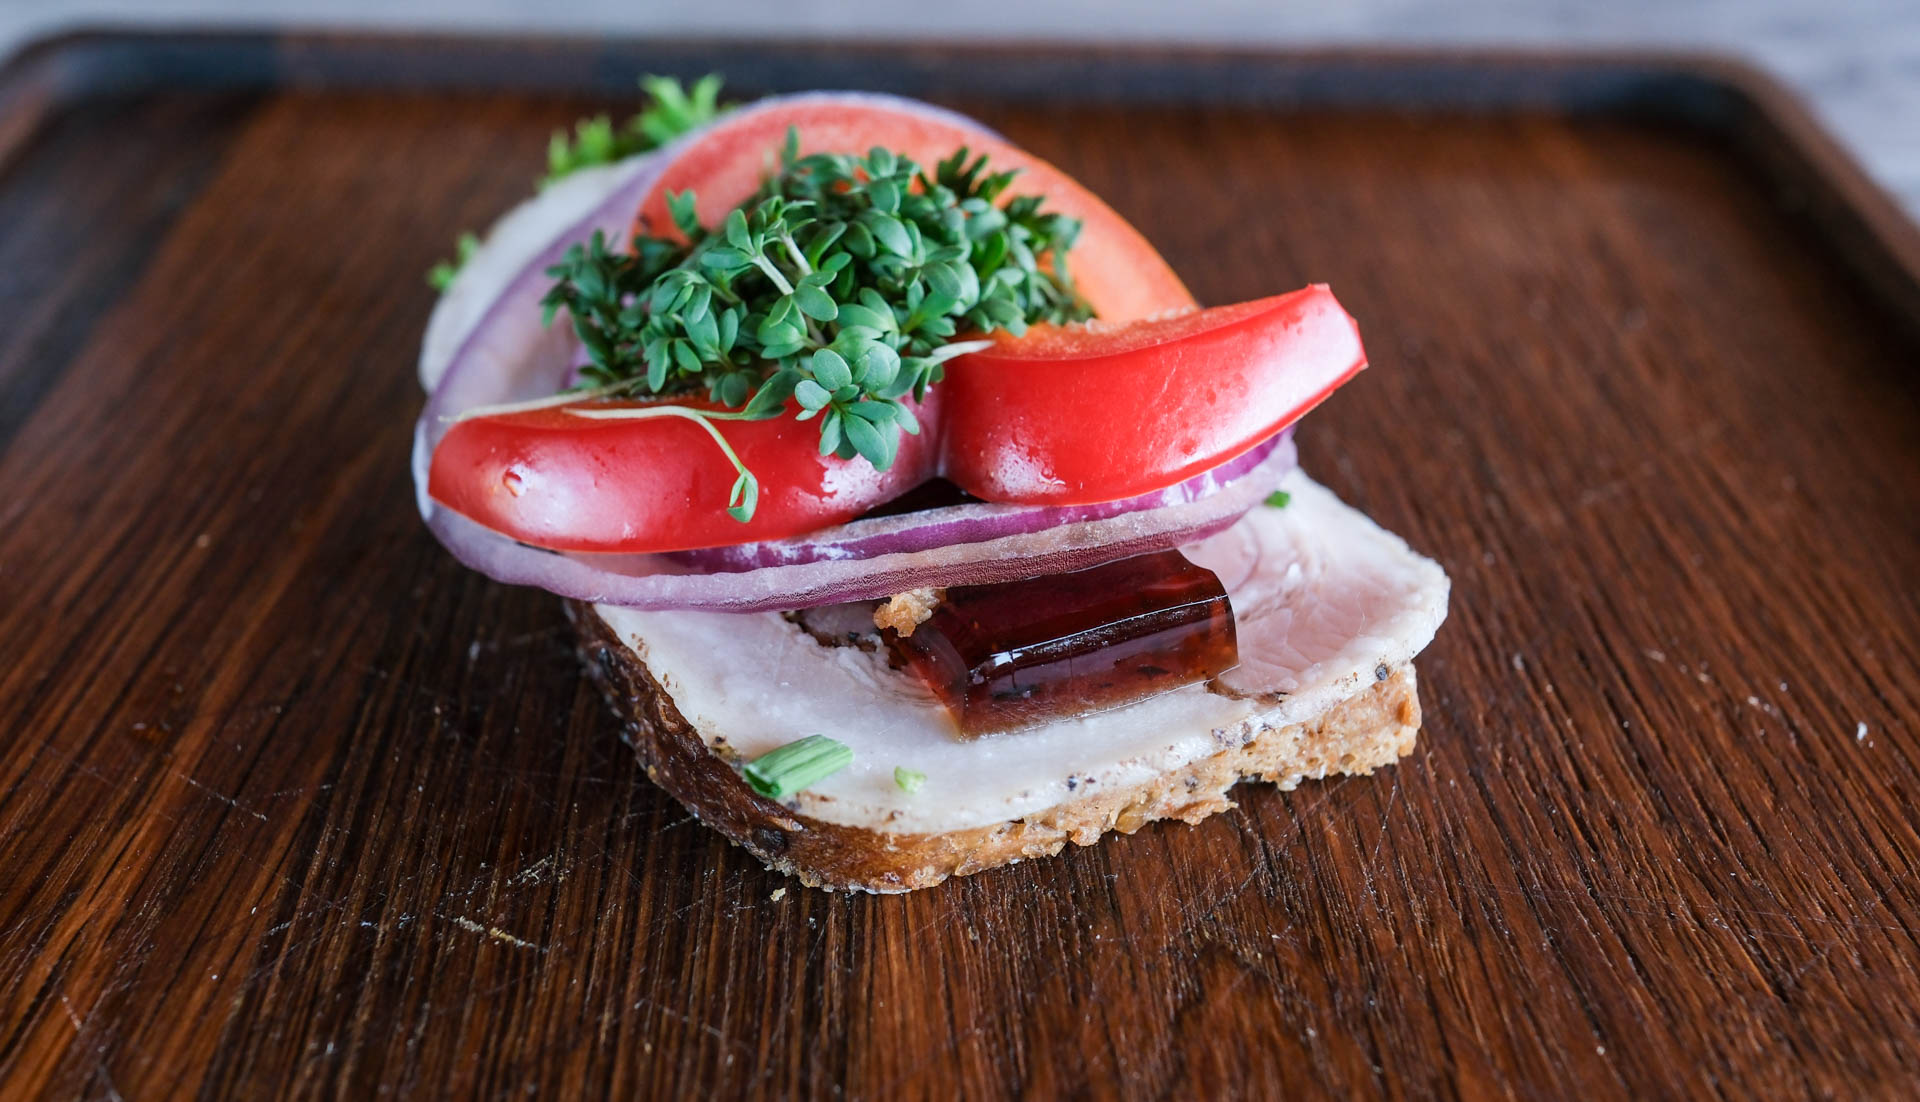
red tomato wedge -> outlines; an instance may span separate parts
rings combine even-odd
[[[864,153],[877,146],[912,157],[927,171],[962,147],[987,156],[988,171],[1019,170],[1008,194],[1045,196],[1045,209],[1080,219],[1083,229],[1070,254],[1069,269],[1079,293],[1099,317],[1117,323],[1195,307],[1193,296],[1151,244],[1105,202],[1060,170],[960,116],[899,101],[841,93],[789,97],[736,111],[720,120],[676,156],[641,205],[633,231],[677,237],[666,204],[665,193],[694,190],[702,224],[711,226],[750,197],[776,162],[790,126],[797,132],[801,155],[823,152]]]
[[[737,522],[723,508],[737,473],[700,426],[679,416],[635,421],[588,419],[554,408],[474,418],[453,425],[433,454],[428,491],[436,501],[494,530],[529,544],[556,550],[592,552],[660,552],[784,538],[844,522],[924,481],[938,462],[932,434],[903,436],[895,464],[882,473],[863,460],[847,461],[818,455],[819,426],[787,416],[764,421],[716,423],[744,464],[760,478],[759,502],[750,522]],[[933,420],[938,396],[932,393],[918,415]],[[673,404],[718,409],[705,401],[680,401]],[[595,403],[598,408],[645,403]]]
[[[1228,461],[1301,417],[1367,364],[1356,325],[1324,285],[1314,285],[1285,295],[1120,326],[1101,323],[1035,329],[953,362],[940,388],[944,408],[942,474],[985,500],[1069,506],[1113,500],[1172,485]]]

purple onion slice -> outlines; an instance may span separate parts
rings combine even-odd
[[[549,395],[566,385],[575,368],[575,340],[564,322],[542,326],[540,302],[551,282],[544,271],[596,230],[615,236],[625,231],[640,200],[684,143],[698,138],[697,132],[653,154],[633,159],[608,177],[606,194],[578,216],[556,215],[554,239],[521,264],[459,340],[458,350],[438,378],[416,426],[412,465],[419,508],[431,531],[461,562],[501,582],[539,586],[562,596],[645,609],[698,609],[740,612],[794,609],[884,596],[918,587],[992,583],[1074,570],[1197,540],[1227,527],[1263,499],[1296,464],[1290,434],[1283,434],[1212,471],[1153,494],[1099,505],[1063,507],[971,504],[853,522],[803,538],[672,555],[568,555],[519,543],[434,503],[425,491],[432,452],[452,419],[464,410]],[[856,93],[813,93],[820,96],[886,101],[891,106],[951,119],[949,113],[909,101]]]
[[[830,559],[730,572],[699,572],[665,555],[573,555],[522,545],[449,510],[435,509],[426,519],[437,536],[463,563],[505,583],[535,585],[563,596],[646,609],[698,609],[740,612],[792,609],[881,597],[917,587],[991,583],[1065,572],[1190,542],[1221,531],[1262,501],[1295,465],[1294,447],[1287,439],[1251,468],[1202,498],[1094,519],[1064,520],[1051,527],[972,542],[947,544],[916,551],[874,554],[863,558]]]
[[[973,543],[1044,531],[1062,524],[1102,520],[1128,513],[1197,501],[1216,492],[1252,470],[1277,449],[1291,446],[1292,427],[1213,469],[1170,487],[1128,499],[1076,506],[1045,506],[973,502],[854,521],[800,537],[671,553],[670,559],[700,572],[734,572],[823,561],[871,559],[882,555],[920,552],[947,545]]]

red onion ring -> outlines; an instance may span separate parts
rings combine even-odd
[[[524,545],[434,503],[425,490],[432,453],[453,417],[467,409],[543,396],[564,386],[574,368],[574,339],[567,326],[544,327],[539,303],[550,283],[544,271],[596,230],[612,235],[623,233],[640,199],[694,133],[630,165],[630,175],[525,264],[489,305],[435,386],[416,425],[412,463],[418,506],[431,531],[462,563],[504,583],[536,585],[562,596],[645,609],[784,610],[881,597],[923,586],[982,584],[1070,571],[1203,538],[1227,527],[1265,497],[1295,463],[1291,440],[1280,437],[1213,471],[1153,495],[1093,506],[1059,507],[972,505],[860,522],[834,530],[847,538],[835,552],[836,535],[731,549],[739,566],[697,569],[666,555],[568,555]],[[959,116],[910,101],[858,93],[813,93],[744,107],[746,113],[801,98],[829,97],[871,101],[952,121]]]
[[[1191,542],[1223,530],[1266,497],[1295,464],[1289,440],[1239,477],[1201,499],[1093,520],[1069,521],[1047,529],[972,543],[950,544],[919,551],[768,567],[738,572],[693,572],[664,555],[569,555],[520,544],[447,509],[436,509],[427,519],[433,531],[461,562],[504,583],[536,585],[562,596],[643,609],[695,609],[736,612],[786,610],[882,597],[918,587],[993,583],[1070,571]]]
[[[699,572],[734,572],[823,561],[860,560],[889,554],[914,553],[945,545],[972,543],[1039,532],[1067,523],[1101,520],[1128,513],[1197,501],[1216,492],[1259,465],[1277,448],[1291,448],[1292,427],[1217,467],[1173,486],[1131,498],[1088,505],[1055,507],[975,502],[853,521],[801,537],[675,552],[668,558]]]

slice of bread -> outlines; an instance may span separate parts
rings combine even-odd
[[[641,655],[623,641],[589,603],[568,602],[588,669],[623,722],[648,776],[706,823],[774,869],[818,888],[900,893],[1021,860],[1058,854],[1068,841],[1089,846],[1113,829],[1129,834],[1149,822],[1171,818],[1193,823],[1235,806],[1226,793],[1242,779],[1266,780],[1290,790],[1305,778],[1368,773],[1412,751],[1420,721],[1413,664],[1377,670],[1384,675],[1307,721],[1255,722],[1246,729],[1246,741],[1124,787],[1102,790],[1088,784],[1067,800],[1020,818],[941,832],[902,833],[817,819],[755,793],[738,773],[737,761],[709,744],[681,712]]]
[[[694,813],[776,869],[818,886],[900,892],[1078,844],[1165,817],[1193,822],[1232,806],[1226,792],[1241,779],[1258,777],[1289,788],[1306,778],[1371,771],[1410,751],[1420,720],[1412,662],[1444,619],[1449,585],[1442,569],[1298,471],[1286,479],[1290,505],[1256,509],[1226,531],[1182,551],[1219,576],[1233,604],[1239,665],[1206,684],[1193,684],[1111,709],[1062,716],[1036,727],[974,739],[957,738],[952,719],[918,676],[891,663],[868,604],[812,610],[805,614],[654,611],[581,603],[570,605],[591,669],[624,722],[649,774]],[[738,774],[743,762],[813,733],[831,736],[853,751],[852,764],[777,803],[757,797]],[[896,767],[925,775],[925,783],[908,792],[895,783]]]

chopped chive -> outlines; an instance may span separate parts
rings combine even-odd
[[[812,735],[774,749],[750,762],[743,769],[744,778],[758,794],[771,799],[783,799],[843,769],[853,761],[853,752],[850,747],[824,735]]]
[[[922,772],[897,765],[894,770],[894,779],[897,787],[903,791],[909,793],[917,792],[925,783],[926,775]]]
[[[1290,493],[1286,491],[1275,491],[1265,499],[1265,505],[1276,508],[1284,508],[1289,504],[1291,497]]]

